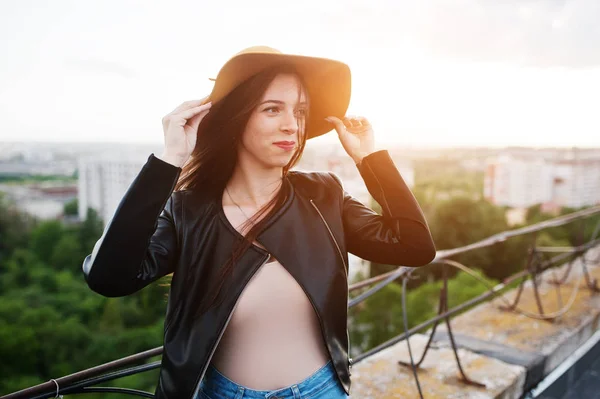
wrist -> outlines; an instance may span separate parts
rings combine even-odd
[[[161,156],[159,158],[165,162],[166,162],[172,165],[180,168],[184,165],[187,160],[188,157],[180,155],[170,153],[166,152],[163,152]]]
[[[367,152],[363,152],[353,155],[352,158],[357,165],[361,163],[363,159],[374,152],[376,151],[365,151]]]

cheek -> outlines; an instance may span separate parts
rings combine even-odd
[[[261,118],[258,116],[250,119],[243,135],[243,141],[246,146],[254,148],[265,147],[270,143],[272,138],[273,124],[274,121],[267,118]]]
[[[263,129],[258,128],[249,124],[246,129],[243,135],[242,139],[242,143],[245,149],[250,152],[255,153],[258,155],[263,152],[267,146],[268,142],[268,136]]]

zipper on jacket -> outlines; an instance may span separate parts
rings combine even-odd
[[[322,214],[312,199],[310,199],[310,203],[315,209],[318,213],[320,217],[327,229],[331,238],[333,241],[344,266],[344,272],[348,277],[347,269],[347,265],[340,248],[332,232],[332,231],[324,218]]]
[[[344,266],[344,272],[346,276],[347,283],[348,275],[348,271],[346,262],[341,251],[340,247],[335,238],[332,231],[329,226],[324,217],[312,199],[309,200],[311,204],[317,212],[328,231],[331,238],[336,247],[341,260]],[[348,356],[349,366],[348,364],[349,371],[349,375],[351,375],[351,369],[353,361],[350,357],[350,345],[349,332],[346,327],[347,338],[348,352]],[[349,297],[348,284],[347,286],[347,298]]]
[[[347,334],[348,352],[348,361],[349,375],[351,376],[352,367],[353,363],[353,359],[351,357],[351,349],[349,333],[348,329],[346,329]]]
[[[209,365],[212,358],[225,331],[236,308],[242,296],[242,294],[246,287],[244,288],[238,297],[229,315],[224,326],[221,330],[219,334],[218,338],[215,344],[211,350],[211,352],[207,361],[196,383],[196,387],[194,393],[190,399],[194,399],[197,397],[201,382]],[[250,279],[264,266],[269,258],[269,255],[251,276]]]

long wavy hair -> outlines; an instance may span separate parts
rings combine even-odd
[[[280,65],[261,72],[245,81],[219,102],[212,105],[211,110],[199,125],[196,145],[187,163],[183,167],[175,190],[188,190],[201,189],[203,194],[210,195],[220,201],[225,188],[237,165],[239,146],[248,121],[271,83],[279,74],[290,74],[296,77],[299,84],[298,103],[303,92],[309,102],[309,94],[301,75],[291,65]],[[257,211],[243,226],[252,226],[234,248],[232,255],[226,264],[221,268],[219,278],[213,280],[218,282],[217,286],[210,287],[208,293],[203,293],[195,315],[196,317],[223,300],[227,291],[223,289],[223,285],[239,258],[249,249],[272,215],[282,206],[286,199],[286,193],[282,185],[274,197]],[[290,161],[283,169],[283,179],[293,166],[297,164],[304,150],[307,136],[305,129],[308,112],[297,119],[299,128],[298,137],[299,144]],[[189,286],[182,292],[182,297],[189,292]],[[186,277],[187,283],[191,283],[192,278]]]

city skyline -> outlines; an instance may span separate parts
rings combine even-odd
[[[7,56],[0,68],[0,117],[4,121],[0,141],[162,143],[161,118],[181,103],[208,94],[220,66],[235,53],[248,45],[267,44],[285,52],[334,58],[349,63],[353,77],[353,92],[348,115],[364,115],[372,121],[380,147],[393,145],[427,147],[502,147],[506,146],[559,147],[600,147],[600,122],[595,114],[600,95],[600,29],[594,19],[600,12],[600,3],[590,0],[487,3],[482,0],[425,1],[416,3],[384,1],[308,1],[300,8],[286,8],[285,4],[258,1],[251,4],[233,1],[210,4],[194,2],[144,3],[129,1],[95,3],[27,1],[0,5],[0,47]],[[332,131],[318,142],[330,143],[338,140]]]

